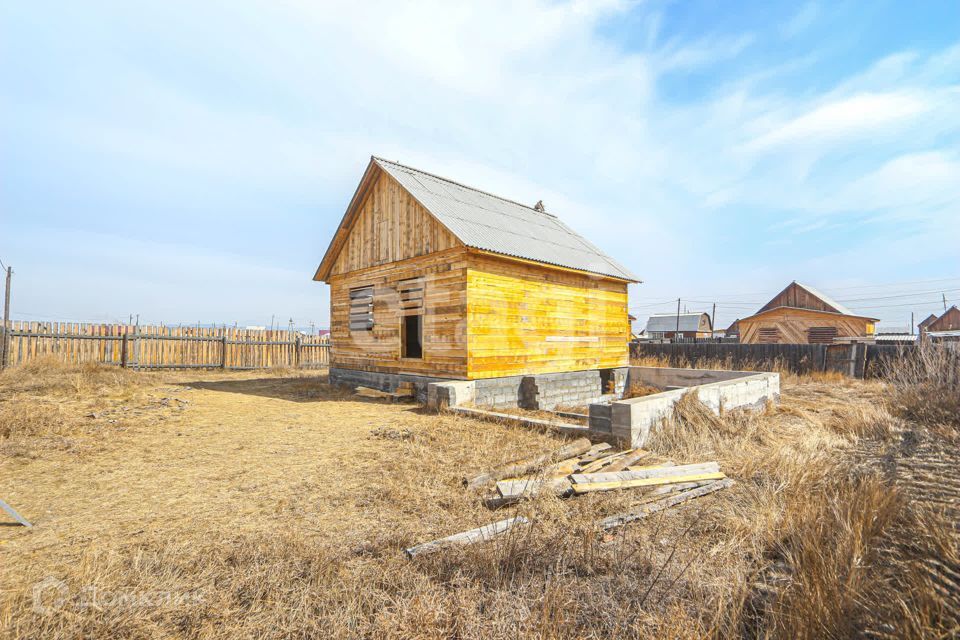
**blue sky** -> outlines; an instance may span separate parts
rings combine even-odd
[[[960,2],[520,2],[436,3],[168,2],[3,3],[0,11],[0,260],[15,266],[14,318],[114,321],[139,312],[142,322],[268,324],[272,318],[327,325],[327,287],[310,280],[371,153],[387,157],[524,202],[539,201],[646,280],[630,292],[636,315],[675,308],[677,296],[693,311],[718,303],[718,326],[751,312],[793,279],[812,284],[893,325],[940,308],[941,291],[951,303],[960,301]]]

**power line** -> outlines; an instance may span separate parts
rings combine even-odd
[[[852,309],[873,309],[897,307],[922,306],[924,305],[941,304],[941,299],[931,301],[922,301],[885,305],[875,305],[852,307]]]

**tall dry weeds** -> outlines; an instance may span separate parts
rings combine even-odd
[[[893,388],[892,403],[895,410],[905,417],[930,425],[948,425],[960,428],[960,343],[937,343],[923,342],[917,347],[885,362],[882,369],[884,377]]]

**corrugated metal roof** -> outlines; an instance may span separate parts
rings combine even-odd
[[[832,307],[840,314],[857,316],[859,315],[814,287],[797,282],[795,282],[796,285],[804,289],[813,295],[821,299],[823,302]]]
[[[879,336],[884,335],[911,335],[911,330],[910,326],[906,326],[898,325],[894,326],[882,325],[875,326],[875,335]]]
[[[654,314],[649,317],[645,330],[647,333],[656,332],[673,332],[677,330],[677,314]],[[703,312],[695,313],[683,313],[679,315],[679,330],[683,332],[691,332],[700,330],[700,323]]]
[[[913,343],[917,341],[918,336],[907,333],[901,333],[899,334],[890,334],[874,335],[875,342]]]
[[[554,265],[635,281],[640,280],[628,270],[571,229],[553,215],[419,170],[375,157],[374,161],[398,182],[465,245],[479,249]]]

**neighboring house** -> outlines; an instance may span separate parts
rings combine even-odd
[[[628,284],[639,279],[540,206],[530,207],[409,167],[373,156],[313,279],[330,284],[331,314],[331,373],[342,370],[466,379],[624,367],[629,364]]]
[[[910,326],[876,326],[874,339],[877,344],[913,344],[917,341],[917,336],[912,334]]]
[[[935,342],[951,342],[960,341],[960,310],[954,305],[926,326],[923,336]]]
[[[754,315],[738,320],[741,343],[790,343],[795,344],[818,343],[831,343],[838,338],[852,338],[872,336],[878,319],[857,314],[813,287],[796,282],[792,282]]]
[[[740,335],[739,320],[735,320],[725,331],[725,337],[731,339],[735,338],[739,339]]]
[[[931,324],[937,320],[937,316],[934,314],[930,314],[929,316],[918,324],[918,333],[923,334]]]
[[[954,305],[947,310],[941,315],[924,327],[926,331],[931,333],[935,332],[952,331],[960,330],[960,309]]]
[[[678,334],[684,338],[712,338],[712,326],[709,314],[702,312],[695,313],[667,314],[655,314],[650,316],[645,327],[645,332],[648,338],[657,339],[676,339]]]

